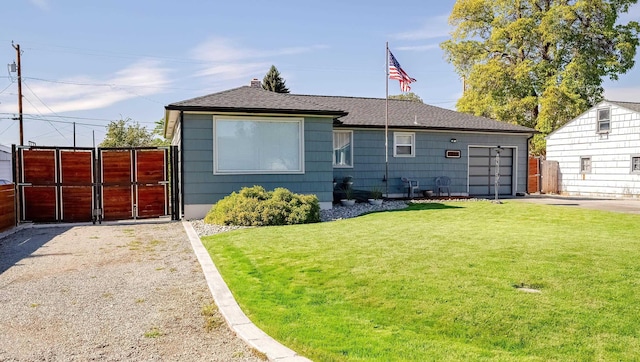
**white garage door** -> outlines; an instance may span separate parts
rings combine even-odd
[[[485,196],[494,195],[495,191],[496,152],[496,148],[482,147],[469,147],[469,167],[468,171],[469,177],[469,196]],[[503,148],[500,153],[500,176],[499,180],[500,184],[499,191],[499,195],[512,195],[513,164],[513,156],[514,152],[512,148]]]

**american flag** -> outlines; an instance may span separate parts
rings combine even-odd
[[[416,82],[416,79],[412,78],[403,70],[398,62],[389,49],[389,79],[399,80],[401,92],[409,92],[411,88],[409,83]]]

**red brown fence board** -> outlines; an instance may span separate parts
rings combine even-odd
[[[15,204],[15,192],[13,183],[8,185],[0,185],[0,232],[10,229],[16,225]]]
[[[540,178],[541,174],[540,169],[540,157],[529,157],[528,162],[528,176],[527,193],[537,193],[541,191],[540,184]]]

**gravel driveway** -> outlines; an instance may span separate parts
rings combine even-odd
[[[203,316],[203,309],[214,304],[205,280],[180,221],[129,225],[106,225],[25,229],[0,240],[0,361],[100,360],[189,361],[258,361],[262,359],[230,331],[217,311],[207,317]],[[204,328],[207,323],[214,329]]]

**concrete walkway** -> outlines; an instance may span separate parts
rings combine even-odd
[[[509,199],[515,201],[558,206],[573,207],[579,207],[589,209],[634,214],[640,214],[640,200],[632,199],[613,199],[599,198],[577,197],[573,197],[553,195],[528,195],[528,196]]]
[[[220,312],[232,330],[241,338],[254,348],[263,353],[272,361],[301,362],[310,360],[304,357],[300,356],[292,350],[282,345],[253,324],[241,309],[235,300],[231,292],[213,263],[208,253],[190,222],[183,220],[183,225],[188,236],[196,256],[202,267],[207,283]]]

